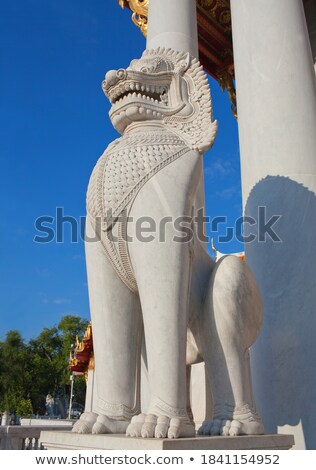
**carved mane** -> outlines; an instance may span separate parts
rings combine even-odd
[[[213,145],[216,136],[218,125],[213,119],[212,105],[210,89],[207,77],[200,63],[197,59],[191,57],[188,53],[175,51],[171,49],[159,48],[144,51],[142,58],[146,60],[159,57],[173,64],[173,72],[180,74],[187,83],[189,94],[189,101],[193,108],[193,113],[189,116],[182,116],[178,114],[171,116],[165,116],[163,122],[166,127],[179,135],[183,140],[187,142],[188,146],[194,150],[204,153]]]

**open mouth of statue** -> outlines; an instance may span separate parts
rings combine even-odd
[[[128,82],[123,85],[124,86],[116,87],[109,94],[109,98],[112,105],[122,104],[124,101],[131,100],[139,100],[158,105],[168,106],[168,97],[166,88],[164,87],[153,85],[143,85],[139,83],[132,82],[128,83]]]

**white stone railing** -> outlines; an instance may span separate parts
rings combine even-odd
[[[45,430],[50,431],[56,431],[61,430],[60,426],[0,426],[0,450],[35,450],[39,449],[39,439],[41,431]],[[62,430],[70,430],[72,426],[63,426]]]

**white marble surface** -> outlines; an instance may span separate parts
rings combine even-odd
[[[242,436],[234,437],[224,437],[218,436],[175,439],[142,439],[136,438],[130,439],[123,435],[84,435],[62,432],[55,432],[45,431],[41,433],[40,442],[43,448],[49,450],[89,450],[97,449],[104,450],[199,450],[285,450],[289,449],[293,446],[294,442],[293,436],[289,435]]]
[[[310,418],[316,415],[316,403],[314,399],[316,384],[316,345],[314,340],[316,333],[316,318],[314,314],[316,299],[316,248],[315,244],[316,226],[316,131],[316,85],[312,58],[302,2],[295,0],[267,0],[263,1],[243,0],[231,0],[237,93],[243,199],[245,214],[258,220],[258,207],[264,207],[266,211],[266,222],[273,216],[282,215],[274,227],[281,242],[273,242],[268,235],[266,240],[245,244],[246,258],[260,286],[264,303],[264,321],[260,336],[253,349],[252,365],[255,393],[267,432],[276,432],[278,426],[288,425],[293,432],[298,427],[299,434],[303,430],[306,447],[315,449],[316,421]]]
[[[148,25],[147,46],[148,49],[162,47],[171,48],[178,51],[188,51],[194,57],[198,58],[197,33],[196,8],[196,0],[150,0],[149,5]]]
[[[149,24],[148,47],[160,46],[144,52],[140,59],[132,61],[128,68],[108,71],[102,87],[112,106],[109,114],[113,125],[123,136],[109,146],[98,162],[91,176],[87,196],[86,252],[95,362],[95,380],[92,403],[74,426],[73,433],[114,434],[126,432],[128,437],[159,438],[195,437],[195,426],[190,412],[187,366],[203,361],[214,402],[213,417],[206,416],[199,431],[203,435],[263,434],[263,427],[254,402],[251,383],[248,350],[257,337],[261,323],[261,298],[255,279],[246,264],[235,256],[222,257],[217,264],[209,257],[205,246],[194,231],[186,241],[181,237],[175,221],[194,223],[199,209],[204,209],[202,155],[213,145],[218,125],[213,119],[210,92],[206,76],[195,57],[197,41],[195,0],[185,0],[170,2],[152,0],[149,6]],[[145,342],[148,386],[148,409],[142,414],[140,399],[140,364],[143,341]],[[140,235],[137,222],[146,216],[160,229],[162,221],[170,221],[163,234],[159,230],[146,241]],[[157,8],[168,14],[164,21],[159,21]],[[124,226],[124,210],[128,214],[130,222]],[[96,234],[98,241],[92,243],[87,240]],[[113,218],[107,217],[111,209]]]
[[[103,88],[112,105],[110,113],[113,124],[123,132],[123,137],[110,146],[97,164],[91,178],[87,195],[87,239],[99,237],[99,242],[86,242],[86,251],[95,361],[95,380],[92,409],[84,414],[74,428],[74,432],[99,434],[123,432],[132,437],[189,437],[195,435],[195,426],[187,414],[188,401],[186,366],[204,360],[214,402],[213,418],[206,417],[199,431],[203,434],[263,434],[263,428],[254,403],[249,368],[248,349],[257,337],[261,323],[261,298],[255,279],[246,264],[234,256],[223,257],[216,263],[210,258],[195,232],[187,242],[176,237],[175,221],[184,217],[191,219],[204,205],[200,190],[203,173],[202,153],[214,142],[217,125],[213,120],[209,88],[206,78],[197,61],[186,54],[163,49],[144,53],[140,61],[133,61],[130,67],[107,73]],[[144,333],[145,338],[150,398],[147,413],[141,413],[139,380],[140,368],[140,354]],[[160,230],[146,243],[137,231],[137,221],[148,216],[158,227],[163,220],[172,220],[161,240]],[[109,232],[118,237],[126,231],[130,240],[110,241]],[[153,99],[150,93],[158,93],[162,84],[165,88],[160,97],[166,104]],[[128,211],[130,222],[124,229],[123,209]],[[107,219],[106,209],[111,209],[118,221]],[[144,121],[142,109],[150,112],[150,118]],[[142,94],[133,93],[133,87],[142,89]],[[102,220],[101,230],[95,227],[97,220]]]

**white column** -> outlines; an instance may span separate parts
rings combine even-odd
[[[260,336],[252,352],[252,367],[256,398],[267,432],[275,432],[279,426],[290,425],[292,429],[301,428],[307,448],[316,448],[316,408],[315,392],[316,385],[316,196],[316,82],[310,45],[302,0],[231,0],[234,53],[236,76],[244,213],[258,220],[258,207],[265,206],[267,220],[274,215],[282,215],[281,219],[272,227],[282,242],[273,242],[268,235],[265,241],[259,241],[259,235],[264,238],[263,223],[257,232],[248,225],[247,234],[253,232],[258,236],[254,242],[245,244],[246,258],[260,285],[264,303],[264,322]]]
[[[196,0],[149,0],[148,24],[147,49],[162,47],[171,48],[177,51],[188,51],[193,57],[198,57],[197,23],[196,8]]]

